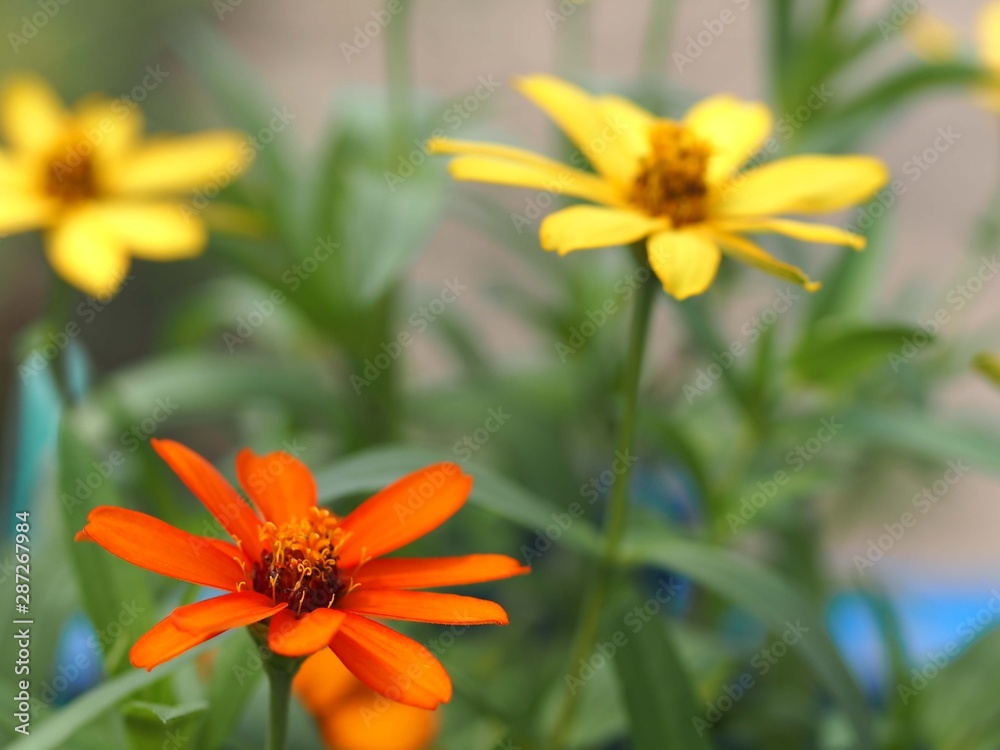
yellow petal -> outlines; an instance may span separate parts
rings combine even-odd
[[[636,167],[634,159],[628,157],[622,137],[625,125],[615,122],[613,109],[601,104],[587,92],[561,79],[546,75],[536,75],[520,78],[515,86],[548,115],[577,147],[601,175],[621,186],[628,184]]]
[[[931,63],[939,63],[952,61],[957,57],[961,47],[961,34],[957,29],[937,16],[925,10],[920,10],[904,24],[903,30],[905,37],[918,56]]]
[[[666,291],[678,300],[701,294],[709,288],[716,276],[721,259],[721,253],[717,245],[710,237],[696,231],[667,231],[655,234],[648,240],[647,247],[650,265],[662,283]]]
[[[655,232],[663,230],[670,224],[666,219],[650,217],[636,211],[580,205],[560,210],[548,216],[542,223],[540,230],[540,239],[542,247],[547,250],[554,250],[563,255],[576,250],[608,247],[626,244],[637,241]]]
[[[608,147],[616,151],[614,157],[618,163],[616,173],[624,185],[631,185],[644,159],[648,157],[651,151],[651,130],[656,121],[655,116],[629,100],[615,95],[605,95],[597,98],[597,103],[609,124],[613,125],[616,136],[608,141]]]
[[[625,200],[613,186],[598,177],[564,165],[545,167],[539,165],[478,156],[464,156],[454,159],[449,166],[449,171],[455,179],[538,189],[546,193],[572,196],[609,205],[625,205]]]
[[[108,298],[116,292],[124,281],[130,261],[124,245],[95,213],[87,208],[82,208],[68,215],[52,229],[47,239],[47,256],[55,271],[69,283],[94,297]]]
[[[712,151],[707,177],[710,184],[714,184],[730,176],[763,146],[773,128],[773,120],[770,110],[762,103],[746,102],[729,95],[719,95],[705,100],[694,106],[686,115],[684,122],[699,138],[708,143]]]
[[[132,102],[122,99],[111,99],[102,95],[92,95],[75,104],[74,112],[77,126],[87,140],[94,144],[97,158],[121,153],[131,148],[140,140],[144,127],[144,119],[141,109]]]
[[[203,221],[179,204],[160,203],[156,204],[114,202],[98,204],[93,208],[94,212],[131,254],[142,259],[165,261],[192,257],[201,253],[207,241],[207,234]]]
[[[809,242],[847,246],[857,250],[863,250],[866,246],[866,238],[834,226],[808,223],[785,219],[774,219],[754,219],[713,222],[713,227],[729,233],[740,232],[756,233],[763,232],[772,232]]]
[[[60,99],[48,84],[38,76],[20,75],[7,80],[0,94],[0,119],[7,142],[15,148],[33,152],[42,151],[53,147],[64,132],[67,117]]]
[[[814,292],[821,288],[821,283],[811,281],[803,271],[791,265],[778,260],[752,242],[741,236],[722,232],[715,232],[714,237],[722,246],[725,253],[731,257],[782,279],[805,287],[807,291]]]
[[[53,201],[44,197],[21,191],[13,192],[0,189],[0,236],[31,230],[45,226],[52,220],[55,208]]]
[[[214,131],[187,136],[151,139],[128,155],[108,179],[108,187],[116,193],[188,192],[202,192],[211,197],[231,182],[248,167],[252,160],[254,152],[246,137],[239,133],[230,131]]]
[[[753,217],[792,213],[812,214],[835,211],[859,204],[875,195],[889,180],[888,170],[880,160],[865,156],[829,156],[807,155],[783,159],[750,171],[724,186],[713,207],[713,214],[720,218]]]
[[[1000,2],[993,1],[986,4],[980,12],[976,27],[976,34],[980,55],[985,64],[995,70],[1000,70]]]
[[[0,191],[14,192],[14,190],[23,191],[30,188],[32,174],[24,159],[18,160],[13,153],[0,149]]]
[[[427,143],[427,153],[439,155],[481,156],[512,161],[538,166],[548,169],[565,169],[567,165],[527,150],[511,146],[486,142],[457,140],[445,138],[432,138]]]

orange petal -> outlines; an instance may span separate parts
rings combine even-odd
[[[345,572],[345,576],[364,587],[379,589],[420,589],[469,584],[502,579],[529,573],[531,569],[513,558],[504,555],[481,554],[453,557],[431,558],[381,558],[364,564],[355,572]]]
[[[331,710],[354,689],[365,689],[329,648],[322,648],[303,662],[293,680],[293,689],[307,709],[314,714],[323,714]]]
[[[277,451],[259,457],[247,448],[239,452],[236,461],[236,472],[240,485],[266,519],[279,525],[308,515],[309,509],[317,505],[318,493],[314,477],[306,465],[286,451]]]
[[[77,532],[74,536],[74,542],[94,542],[87,533],[85,528]]]
[[[214,637],[220,633],[205,633],[193,634],[180,630],[173,621],[170,615],[139,638],[130,651],[130,660],[133,666],[149,670]]]
[[[282,602],[277,604],[265,595],[252,591],[244,591],[219,596],[175,609],[171,616],[178,629],[192,633],[219,632],[252,624],[271,616],[287,607],[287,603]]]
[[[359,589],[347,596],[342,604],[345,610],[371,616],[420,622],[443,624],[493,625],[505,625],[509,623],[508,616],[501,606],[491,601],[459,595],[415,591]]]
[[[427,750],[438,732],[439,718],[435,713],[418,708],[387,701],[366,688],[353,695],[340,704],[335,711],[329,712],[320,718],[320,732],[327,746],[339,750]]]
[[[87,525],[83,531],[89,538],[111,553],[133,564],[163,575],[196,584],[233,591],[246,579],[243,568],[237,560],[206,539],[188,533],[146,514],[118,507],[102,506],[90,511]]]
[[[344,620],[345,614],[339,610],[329,609],[316,609],[297,618],[291,610],[285,609],[275,615],[270,624],[268,635],[268,643],[271,649],[281,655],[293,657],[310,655],[329,645],[331,640]]]
[[[345,613],[345,620],[331,641],[330,647],[352,673],[374,691],[394,701],[421,708],[434,709],[440,704],[450,701],[453,687],[447,673],[431,652],[418,643],[382,625],[361,616]]]
[[[227,481],[207,460],[188,448],[174,441],[152,438],[151,445],[191,491],[208,509],[224,528],[242,547],[252,559],[260,559],[262,550],[259,534],[259,521],[251,510]]]
[[[460,509],[465,502],[471,489],[473,480],[454,463],[440,463],[411,473],[365,501],[343,520],[342,529],[349,534],[340,558],[341,567],[348,569],[367,559],[377,557],[397,549],[437,528]]]

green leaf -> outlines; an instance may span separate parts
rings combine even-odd
[[[316,472],[321,502],[330,503],[353,495],[376,492],[406,474],[446,458],[438,453],[421,449],[395,446],[377,448],[353,455],[334,465]],[[474,477],[475,481],[470,501],[495,515],[532,531],[540,532],[553,523],[553,515],[565,511],[486,468],[464,465],[463,469]],[[560,541],[578,550],[594,552],[598,548],[598,537],[592,526],[582,519],[578,519],[560,536]]]
[[[635,750],[662,750],[666,748],[682,748],[686,750],[711,749],[711,743],[695,728],[692,718],[699,715],[693,687],[685,665],[679,653],[671,627],[667,622],[655,618],[630,637],[628,643],[615,654],[614,664],[631,724],[631,741]],[[617,621],[624,621],[631,608],[625,608]]]
[[[73,745],[69,740],[76,732],[114,708],[129,696],[172,674],[188,664],[199,651],[192,650],[158,667],[155,672],[136,670],[130,671],[109,680],[79,697],[65,707],[51,714],[45,722],[32,728],[31,734],[7,746],[5,750],[62,750]]]
[[[995,355],[988,352],[984,352],[977,355],[974,360],[973,365],[975,371],[987,378],[994,386],[1000,387],[1000,359]]]
[[[875,327],[856,327],[815,331],[804,340],[793,357],[792,365],[797,375],[803,379],[814,383],[833,384],[848,382],[872,370],[890,363],[892,355],[903,356],[901,352],[910,342],[924,342],[924,346],[934,341],[933,337],[918,327],[894,325]]]
[[[169,705],[139,701],[133,701],[123,706],[121,710],[127,725],[133,750],[162,750],[165,746],[175,750],[183,750],[191,745],[190,741],[196,725],[208,711],[209,704],[203,701],[191,702],[178,705]]]
[[[860,747],[869,748],[874,746],[872,721],[864,698],[826,631],[823,623],[808,600],[782,578],[751,560],[736,554],[677,537],[662,529],[646,528],[632,534],[623,556],[623,561],[636,565],[649,565],[665,568],[692,579],[759,619],[774,633],[783,633],[793,624],[801,627],[805,635],[792,647],[812,669],[818,680],[839,703],[851,720]]]
[[[242,628],[241,633],[235,633],[222,644],[216,656],[212,681],[208,688],[207,697],[212,708],[205,720],[196,746],[208,750],[222,746],[226,738],[231,736],[246,705],[264,674],[257,647]]]
[[[845,437],[863,440],[881,448],[891,448],[903,451],[919,458],[940,461],[964,459],[978,469],[1000,472],[1000,432],[990,427],[943,421],[940,417],[916,411],[891,411],[868,408],[863,411],[852,412],[842,417]]]
[[[73,541],[74,534],[85,526],[90,509],[96,505],[93,498],[99,495],[102,504],[120,505],[112,479],[103,477],[102,466],[113,472],[111,456],[95,457],[81,437],[77,422],[78,412],[69,412],[64,419],[59,437],[59,467],[60,503],[63,513],[63,537],[68,547],[84,608],[97,634],[107,670],[112,674],[131,669],[125,656],[131,646],[154,622],[154,606],[144,574],[137,568],[121,564],[113,556],[94,544]],[[97,479],[99,491],[93,489],[91,482]]]

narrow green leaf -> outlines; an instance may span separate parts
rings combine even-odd
[[[44,723],[32,728],[31,734],[7,746],[5,750],[64,750],[72,745],[70,740],[76,732],[112,709],[129,696],[176,672],[195,658],[199,650],[193,650],[158,667],[155,672],[132,670],[109,680],[81,696],[65,707],[52,713]]]
[[[803,341],[793,358],[792,365],[797,375],[805,380],[817,383],[834,384],[850,381],[873,370],[891,363],[893,354],[901,358],[906,345],[918,342],[924,347],[934,339],[922,329],[910,326],[895,325],[874,327],[855,327],[844,329],[831,329],[815,331]]]
[[[645,528],[633,534],[629,540],[623,559],[633,565],[655,565],[691,578],[735,605],[760,619],[772,632],[781,633],[794,626],[805,633],[792,647],[812,669],[819,681],[838,702],[851,720],[860,748],[872,748],[875,743],[870,713],[863,696],[826,631],[823,623],[807,599],[779,576],[748,559],[736,554],[677,537],[655,528]]]
[[[205,720],[196,747],[208,750],[220,747],[227,737],[231,736],[244,709],[263,675],[263,671],[257,646],[242,629],[240,633],[235,633],[222,644],[215,658],[213,677],[206,696],[212,708]]]
[[[695,690],[678,650],[671,627],[667,622],[654,618],[637,632],[629,636],[629,642],[615,654],[614,663],[625,705],[630,719],[632,747],[636,750],[661,750],[673,748],[688,750],[709,749],[711,745],[703,732],[696,728],[692,718],[699,715],[696,705]],[[623,622],[630,609],[626,607],[621,618]]]
[[[321,502],[330,503],[353,495],[378,491],[402,476],[415,470],[448,458],[429,450],[394,446],[377,448],[353,455],[334,465],[316,472]],[[463,469],[472,475],[476,481],[469,501],[496,515],[532,531],[543,530],[554,522],[553,515],[565,511],[487,469],[464,464]],[[560,541],[580,550],[591,551],[598,549],[598,539],[593,527],[583,519],[578,519],[560,536]]]

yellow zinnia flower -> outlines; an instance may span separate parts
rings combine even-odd
[[[196,193],[211,196],[248,167],[254,153],[245,136],[231,131],[206,132],[188,136],[141,139],[144,123],[141,112],[132,100],[90,96],[68,111],[50,87],[37,77],[21,76],[8,81],[0,94],[0,125],[7,148],[0,148],[0,235],[44,228],[47,256],[54,270],[69,283],[93,296],[106,297],[115,293],[125,279],[132,257],[160,261],[188,258],[201,252],[207,243],[206,226],[194,207],[184,205],[177,196]]]
[[[704,292],[715,278],[723,253],[813,291],[819,287],[797,268],[777,260],[745,237],[743,233],[774,232],[803,240],[864,248],[864,239],[839,228],[790,220],[779,215],[825,213],[851,207],[871,197],[889,180],[883,163],[867,156],[797,156],[737,172],[762,147],[772,131],[772,117],[765,105],[743,102],[731,96],[717,96],[699,103],[680,121],[658,118],[617,95],[593,96],[558,78],[541,75],[520,80],[517,87],[556,122],[596,170],[595,175],[520,149],[493,144],[436,139],[430,145],[432,152],[458,155],[449,166],[455,179],[519,186],[584,199],[600,205],[577,205],[552,213],[541,224],[540,237],[543,248],[564,254],[577,250],[613,246],[646,240],[649,262],[668,293],[680,300]]]

